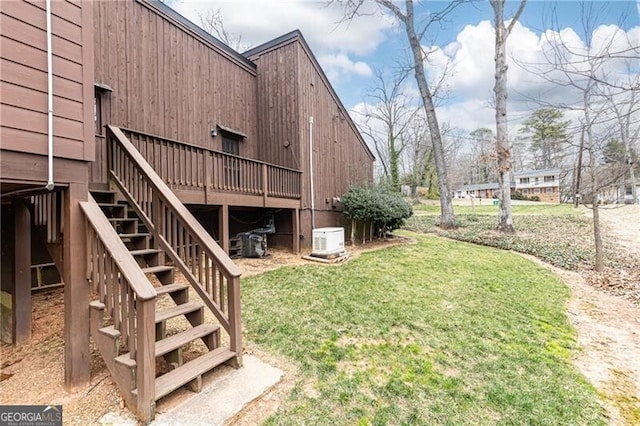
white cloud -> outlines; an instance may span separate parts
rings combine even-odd
[[[362,76],[369,76],[371,71],[368,65],[354,57],[370,54],[384,41],[386,32],[393,27],[393,19],[376,13],[371,4],[364,4],[372,15],[361,16],[348,23],[341,23],[343,10],[339,4],[326,5],[323,1],[285,0],[219,1],[185,0],[176,0],[171,6],[196,24],[200,24],[198,13],[220,10],[226,30],[232,34],[242,37],[242,43],[254,47],[296,29],[300,30],[316,56],[324,58],[321,64],[328,76],[342,78],[349,75]]]
[[[360,61],[352,61],[346,54],[340,53],[341,54],[325,55],[319,56],[317,59],[322,67],[326,72],[329,79],[334,82],[339,80],[346,75],[355,75],[361,77],[370,77],[373,73],[371,68],[367,63]]]
[[[640,26],[626,31],[614,25],[603,25],[595,28],[591,35],[591,42],[588,46],[573,29],[567,28],[557,32],[549,30],[539,35],[517,22],[507,42],[509,106],[510,127],[515,130],[518,124],[526,118],[531,110],[537,106],[533,100],[541,98],[551,104],[571,104],[580,100],[580,94],[570,87],[562,87],[547,80],[551,79],[557,81],[567,80],[565,75],[548,64],[548,60],[559,53],[566,62],[573,62],[574,71],[585,71],[590,64],[583,58],[597,55],[604,51],[628,52],[625,59],[605,61],[598,69],[598,77],[617,81],[636,76],[640,67],[640,54],[637,50],[640,39]],[[450,99],[444,106],[437,108],[440,120],[469,131],[482,127],[495,127],[491,105],[493,96],[494,72],[494,35],[490,21],[483,21],[475,25],[468,25],[461,30],[455,41],[445,46],[434,46],[427,48],[431,53],[427,59],[429,78],[435,81],[446,73],[445,84]],[[636,51],[628,51],[630,47],[636,45]]]

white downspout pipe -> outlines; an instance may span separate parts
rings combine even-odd
[[[47,82],[48,90],[47,94],[48,98],[48,175],[48,182],[45,188],[51,191],[55,185],[53,179],[53,80],[52,57],[52,35],[51,12],[51,0],[46,0],[46,16],[47,38]]]
[[[313,116],[309,116],[309,160],[310,164],[309,168],[310,182],[310,203],[311,211],[312,229],[315,229],[315,208],[314,185],[313,158],[313,122],[314,124]]]

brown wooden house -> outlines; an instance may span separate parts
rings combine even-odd
[[[232,235],[260,227],[271,217],[276,231],[268,241],[297,250],[311,245],[311,228],[340,225],[340,197],[351,185],[371,182],[373,157],[298,30],[240,55],[160,2],[141,0],[91,2],[80,0],[0,1],[0,186],[2,201],[2,275],[3,331],[16,343],[29,339],[31,327],[31,268],[34,256],[49,255],[65,285],[65,384],[70,390],[89,383],[89,337],[94,340],[130,408],[145,422],[154,416],[154,402],[184,384],[198,391],[203,373],[226,361],[241,364],[240,273],[228,255]],[[181,350],[190,341],[202,342],[204,354],[186,363]],[[184,331],[170,335],[167,324],[179,317],[189,325]],[[162,356],[171,368],[156,378],[155,359]],[[211,312],[214,323],[205,322],[205,311]]]

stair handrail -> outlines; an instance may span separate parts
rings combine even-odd
[[[136,387],[137,391],[136,404],[136,411],[147,417],[152,415],[155,393],[155,307],[157,292],[118,235],[94,199],[89,194],[89,201],[79,202],[86,221],[87,247],[87,277],[113,321],[113,326],[124,340],[129,351],[129,358],[136,361]]]
[[[89,201],[81,202],[80,205],[84,213],[88,223],[104,245],[108,253],[114,261],[119,271],[135,293],[138,300],[146,300],[155,299],[157,292],[149,280],[122,241],[96,202],[90,194]]]
[[[108,125],[107,129],[109,153],[109,174],[121,192],[134,208],[149,230],[158,241],[160,246],[173,261],[228,333],[230,338],[230,349],[236,353],[237,362],[241,362],[242,350],[242,339],[240,309],[240,270],[212,237],[188,210],[125,135],[118,127]],[[223,297],[223,280],[216,272],[217,270],[227,281],[226,291],[227,295],[227,313]],[[136,176],[122,176],[136,172]],[[121,150],[124,155],[117,155],[117,150]],[[205,283],[201,282],[204,275]]]

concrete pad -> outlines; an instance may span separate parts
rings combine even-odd
[[[184,400],[165,412],[156,414],[156,419],[150,424],[155,426],[186,425],[194,426],[203,425],[223,425],[225,421],[237,414],[248,404],[262,395],[279,382],[283,373],[280,369],[271,366],[250,355],[244,355],[243,360],[243,367],[239,369],[226,369],[219,377],[203,387],[202,391]],[[121,416],[115,413],[108,413],[99,420],[102,425],[123,425],[136,424],[132,416]]]

